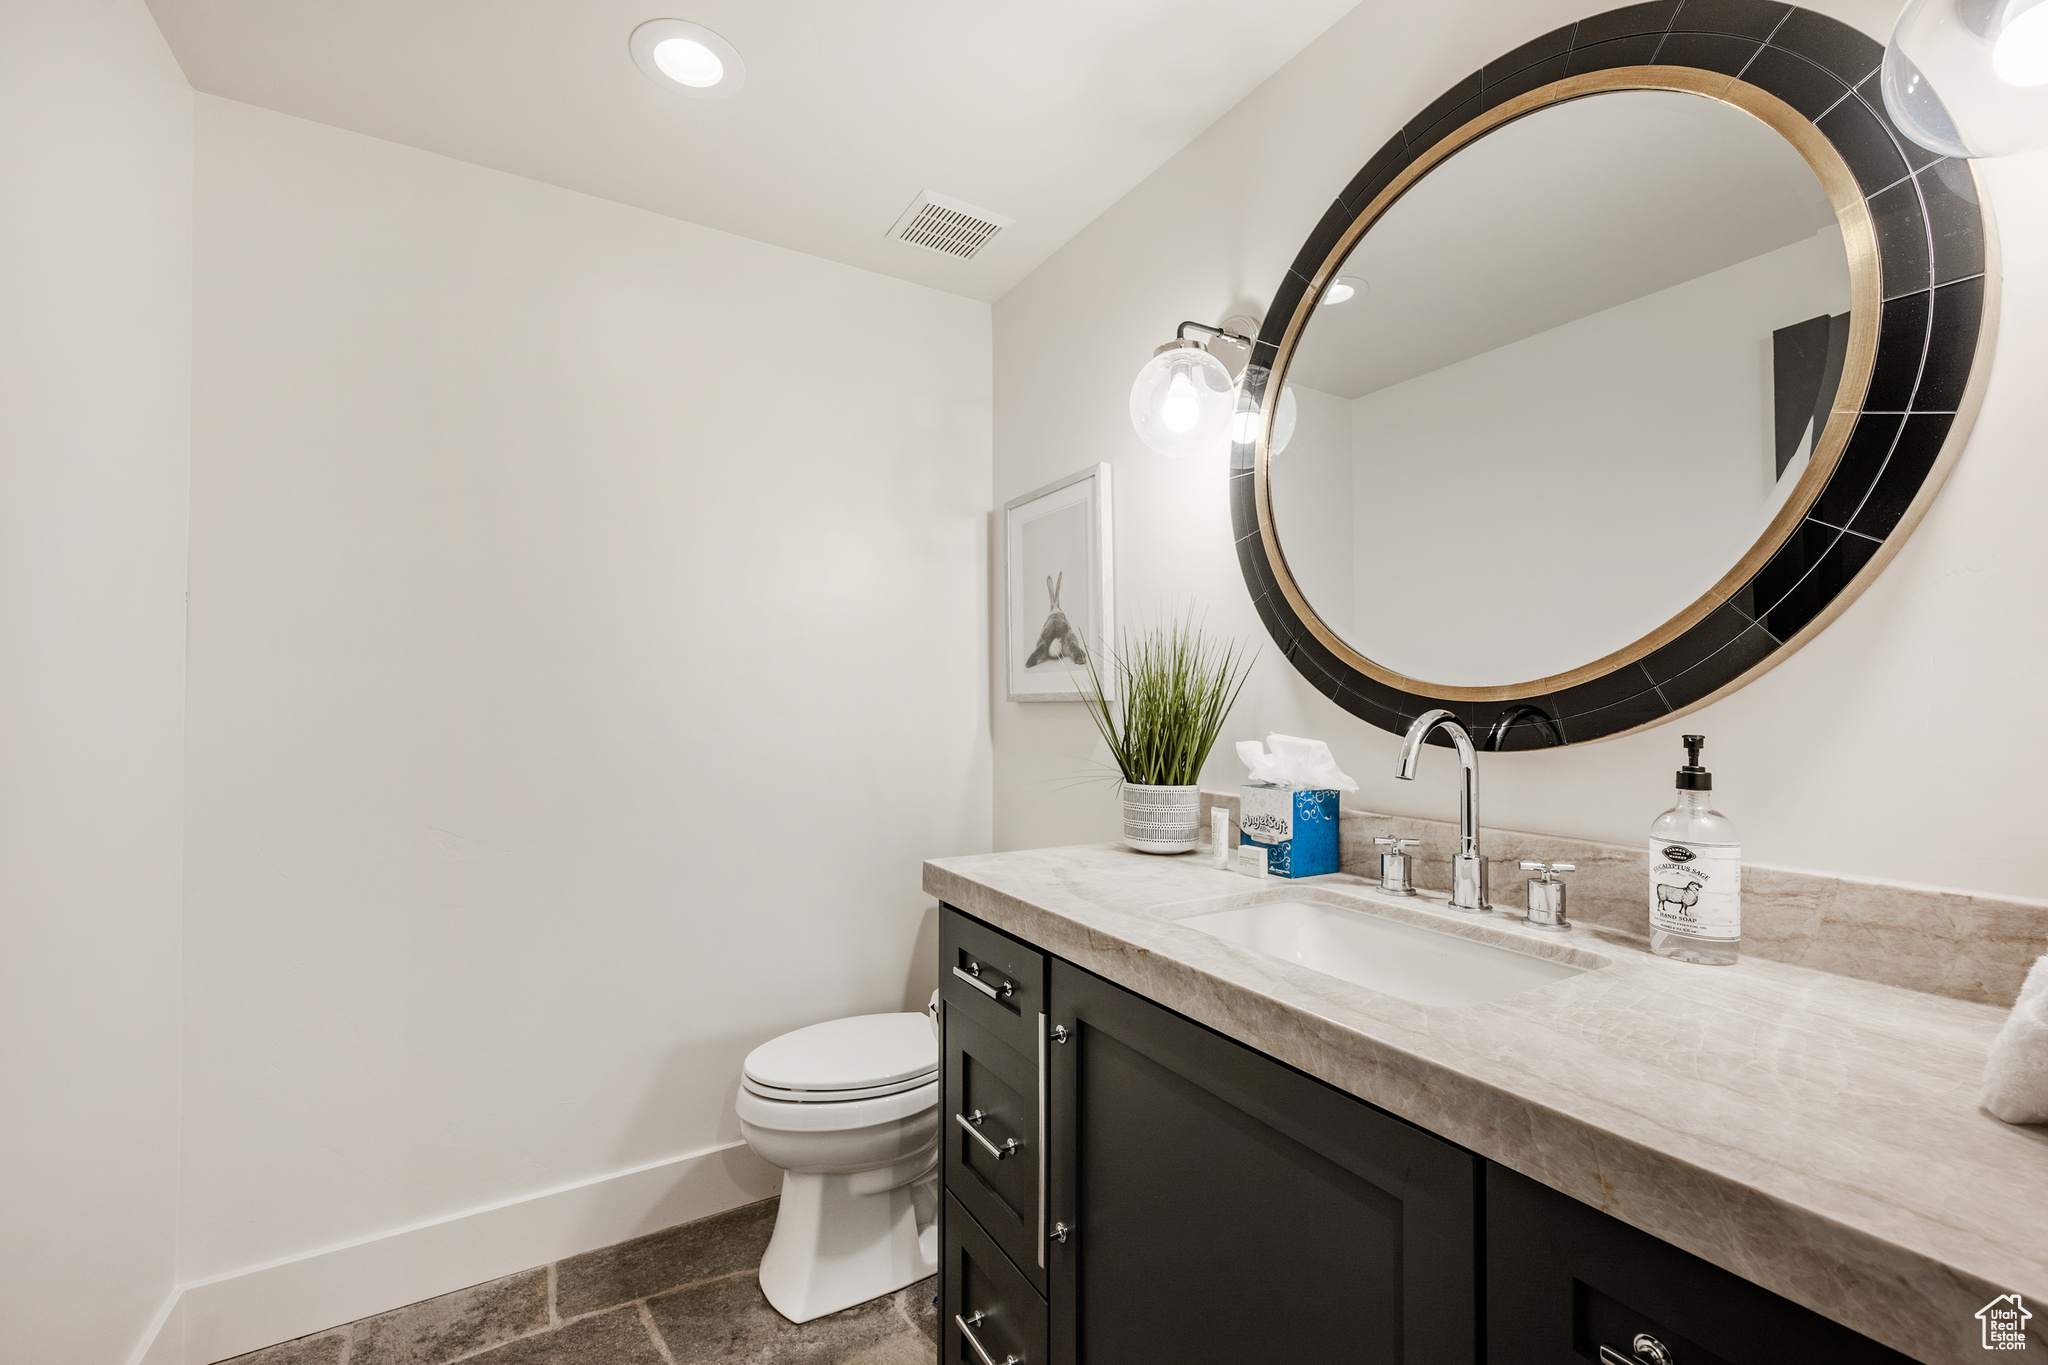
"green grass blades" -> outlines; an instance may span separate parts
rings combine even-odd
[[[1189,616],[1134,637],[1126,632],[1122,648],[1110,661],[1119,700],[1105,701],[1094,652],[1087,663],[1093,691],[1082,698],[1127,783],[1166,786],[1193,785],[1249,673],[1252,660],[1236,640],[1211,641]]]

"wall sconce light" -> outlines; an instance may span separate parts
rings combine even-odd
[[[1235,405],[1236,379],[1222,361],[1208,352],[1203,342],[1189,338],[1190,331],[1229,341],[1250,350],[1252,338],[1220,328],[1184,320],[1177,330],[1176,339],[1158,348],[1139,373],[1131,388],[1129,406],[1132,424],[1146,445],[1164,456],[1183,457],[1216,446],[1229,424]]]
[[[1298,407],[1291,387],[1282,388],[1275,414],[1269,453],[1275,455],[1284,451],[1295,430],[1298,412]],[[1260,427],[1260,408],[1240,402],[1239,409],[1231,419],[1231,443],[1249,445],[1256,442]]]
[[[1180,457],[1216,447],[1227,430],[1230,442],[1250,444],[1258,437],[1258,409],[1239,403],[1238,388],[1260,324],[1257,318],[1234,314],[1220,328],[1185,320],[1178,327],[1175,340],[1159,347],[1132,385],[1129,407],[1132,424],[1144,443],[1159,454]],[[1285,448],[1296,427],[1297,405],[1291,389],[1282,391],[1275,414],[1271,451],[1276,454]],[[1220,340],[1243,353],[1233,364],[1212,354],[1207,345]],[[1204,335],[1206,342],[1189,338],[1190,331]]]
[[[1949,157],[1980,158],[2010,155],[2048,143],[2048,0],[1911,0],[1902,12],[1884,55],[1882,82],[1884,103],[1895,124],[1917,144]]]

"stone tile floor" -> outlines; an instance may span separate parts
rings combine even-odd
[[[789,1324],[766,1303],[755,1275],[774,1222],[777,1201],[768,1200],[247,1354],[221,1365],[575,1365],[933,1365],[936,1358],[935,1279],[803,1325]]]

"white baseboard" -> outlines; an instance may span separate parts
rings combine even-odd
[[[780,1171],[737,1142],[451,1216],[247,1270],[183,1285],[130,1365],[204,1365],[772,1196],[780,1187]]]
[[[184,1356],[183,1305],[181,1292],[174,1289],[145,1331],[141,1342],[130,1359],[129,1365],[185,1365]]]

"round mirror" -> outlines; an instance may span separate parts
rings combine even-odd
[[[1448,92],[1368,163],[1303,248],[1254,349],[1233,428],[1233,512],[1248,586],[1289,661],[1344,707],[1390,730],[1443,705],[1500,748],[1575,743],[1653,724],[1740,685],[1824,626],[1896,552],[1958,453],[1985,370],[1975,357],[1994,323],[1995,269],[1968,163],[1908,164],[1883,116],[1855,94],[1882,50],[1847,27],[1812,14],[1796,40],[1830,42],[1841,90],[1820,89],[1765,36],[1612,35],[1589,22],[1526,45]],[[1659,53],[1656,66],[1615,64],[1623,49]],[[1669,60],[1709,52],[1718,70]],[[1282,407],[1294,418],[1287,440],[1275,439]]]
[[[1842,383],[1852,299],[1843,235],[1823,185],[1792,144],[1740,108],[1686,92],[1631,90],[1549,106],[1467,145],[1414,185],[1341,260],[1301,333],[1284,377],[1298,412],[1295,433],[1268,465],[1272,520],[1295,583],[1322,623],[1388,672],[1423,683],[1485,688],[1566,675],[1648,637],[1702,598],[1762,539],[1805,475]]]

